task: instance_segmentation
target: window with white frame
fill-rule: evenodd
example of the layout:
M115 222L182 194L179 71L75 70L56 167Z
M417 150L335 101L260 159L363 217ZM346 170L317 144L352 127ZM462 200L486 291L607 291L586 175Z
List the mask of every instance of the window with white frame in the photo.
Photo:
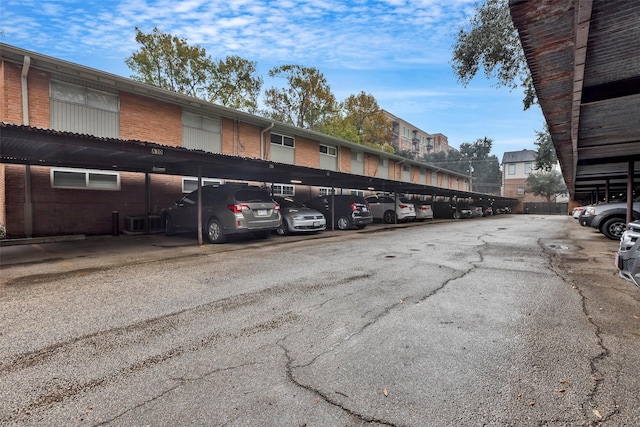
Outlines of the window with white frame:
M320 153L332 156L336 156L336 151L337 153L336 147L332 146L325 145L320 143L319 148Z
M530 174L532 172L533 168L533 164L531 163L525 163L525 172L526 174Z
M294 185L286 184L272 184L272 192L274 196L294 196L295 194L295 187Z
M351 195L359 196L364 197L364 192L363 190L359 190L351 189L350 192Z
M525 193L525 188L523 187L517 187L517 195L524 195Z
M322 196L327 196L332 194L332 188L324 187L320 187L319 190L319 194Z
M410 172L411 168L411 166L409 165L405 165L407 164L403 165L403 171L406 172Z
M65 168L52 168L50 171L51 186L54 188L75 189L105 190L114 191L120 190L120 173L118 172Z
M197 186L198 178L196 177L182 177L182 193L189 193L193 191L197 190ZM210 178L201 178L201 186L212 185L218 185L222 184L222 180Z
M514 164L508 164L508 175L515 175L516 171L516 165Z
M295 141L293 137L286 136L278 134L272 133L271 132L270 139L271 143L273 144L294 148L295 146Z

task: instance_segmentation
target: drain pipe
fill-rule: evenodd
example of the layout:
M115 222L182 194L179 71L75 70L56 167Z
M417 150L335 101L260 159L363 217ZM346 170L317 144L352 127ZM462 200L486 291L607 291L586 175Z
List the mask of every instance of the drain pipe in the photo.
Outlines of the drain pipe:
M30 164L25 164L25 192L24 215L24 233L27 238L31 238L33 234L33 210L31 192L31 181ZM29 116L28 83L27 79L30 66L30 57L25 55L21 75L22 104L23 116L23 125L30 125Z
M275 122L271 122L270 126L266 128L261 131L260 140L260 159L264 161L265 149L264 134L275 126Z

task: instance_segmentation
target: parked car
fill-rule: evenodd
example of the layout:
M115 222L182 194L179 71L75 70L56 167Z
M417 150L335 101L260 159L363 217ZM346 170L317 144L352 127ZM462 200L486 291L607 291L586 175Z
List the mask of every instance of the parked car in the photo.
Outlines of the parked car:
M619 271L619 276L624 279L633 283L637 286L640 286L640 221L634 221L626 225L627 229L621 236L619 249L616 255L615 264Z
M281 224L281 217L278 204L274 202L268 192L256 186L237 184L222 184L222 185L202 187L202 215L203 233L211 243L224 243L229 235L247 233L252 233L258 238L266 238ZM173 206L161 211L166 234L170 235L179 230L192 231L197 231L198 217L198 189L175 202Z
M576 219L579 219L579 217L582 212L585 208L584 206L579 206L581 207L575 207L572 212L572 217Z
M279 203L282 220L280 226L275 230L278 235L287 235L291 233L301 233L318 232L326 229L326 219L322 213L314 209L302 205L295 202L293 198L287 197L273 197L274 202Z
M354 227L361 229L374 220L368 204L363 197L354 195L329 195L325 196L318 196L304 203L305 206L316 210L322 213L330 224L332 218L334 218L334 225L337 229L344 230Z
M584 226L590 226L596 229L602 233L608 238L614 240L619 240L626 228L627 222L626 218L627 212L627 202L602 203L585 208L582 212L579 217L580 224ZM640 202L634 201L633 206L632 219L636 220L640 219Z
M409 200L405 199L407 203L412 203L414 207L415 212L417 221L423 221L427 219L433 219L434 215L432 207L430 204L423 203L417 200Z
M397 198L387 195L374 195L366 198L372 213L374 220L380 220L388 224L395 223L396 221L401 222L416 220L415 206L404 198Z
M483 215L481 216L491 216L494 214L493 207L484 207L483 210Z
M482 217L483 215L483 211L482 207L470 205L465 203L458 203L456 207L457 209L454 215L455 219L465 218L469 218Z

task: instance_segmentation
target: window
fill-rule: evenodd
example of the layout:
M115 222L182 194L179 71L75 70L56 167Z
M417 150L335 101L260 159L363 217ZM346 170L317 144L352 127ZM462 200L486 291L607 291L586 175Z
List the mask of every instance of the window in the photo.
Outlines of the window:
M524 195L525 193L525 188L523 187L518 187L517 190L517 195Z
M319 189L319 194L322 196L327 196L332 194L332 188L322 187L320 188Z
M320 153L332 156L336 156L336 147L332 146L329 146L321 144L319 146Z
M533 164L531 163L525 163L525 172L526 174L530 174L531 173L533 168Z
M193 191L197 190L197 177L182 177L182 193L189 193ZM206 178L201 178L201 186L212 185L218 185L222 184L222 181L218 179Z
M364 197L364 191L362 190L356 190L352 189L351 191L350 189L350 194L352 195Z
M294 196L295 194L295 187L294 185L286 184L272 184L272 191L274 196Z
M182 116L183 146L189 149L196 149L213 153L220 153L222 149L221 140L221 120L217 118L202 115L186 111L183 111Z
M295 146L295 141L293 137L286 136L277 134L271 133L271 143L273 144L294 148Z
M94 87L90 88L88 83L73 84L69 82L63 82L52 78L50 82L50 100L49 110L50 127L57 130L106 137L118 138L120 130L119 121L119 96L115 93L111 93L107 87L102 90Z
M515 164L508 164L508 175L515 175Z
M82 86L52 80L50 88L51 92L51 98L60 101L66 102L72 104L76 104L104 111L115 112L119 112L119 99L118 95L97 90Z
M120 174L117 172L110 172L94 170L71 169L57 168L52 168L50 172L51 180L51 184L53 188L79 189L106 190L110 190L115 191L120 190Z
M388 159L384 158L379 158L379 165L382 167L388 167L389 161Z
M406 172L410 172L411 168L411 166L409 165L403 165L403 171Z

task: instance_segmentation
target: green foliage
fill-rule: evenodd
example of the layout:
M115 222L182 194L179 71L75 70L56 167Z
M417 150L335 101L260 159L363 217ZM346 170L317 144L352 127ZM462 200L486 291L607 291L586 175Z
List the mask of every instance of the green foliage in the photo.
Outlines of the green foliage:
M153 29L152 33L146 34L136 27L136 41L142 46L124 61L134 73L132 79L211 102L215 102L227 107L253 112L257 109L257 100L262 84L262 78L256 75L256 63L236 56L229 56L224 60L214 61L207 54L205 48L189 45L186 39L164 33L157 28Z
M205 72L208 62L204 48L188 45L186 39L163 33L158 28L154 28L151 34L145 34L136 26L136 40L142 47L124 61L135 73L131 78L152 85L158 86L165 89L195 97L202 97L202 88L205 82Z
M527 181L527 189L524 191L535 195L545 197L549 203L552 197L559 194L567 194L567 188L564 182L562 175L556 171L546 172L542 170L529 174Z
M537 137L535 144L537 147L537 152L535 162L535 169L550 172L556 164L558 159L556 153L551 137L546 126L544 131L536 131Z
M339 104L334 114L326 116L325 121L318 127L318 131L334 136L388 152L397 154L397 147L391 146L392 136L392 126L378 105L377 101L372 95L361 92L357 95L351 95L344 101ZM413 158L412 154L409 158Z
M208 77L207 92L211 102L216 102L224 106L253 113L257 112L258 102L258 97L263 83L263 79L256 75L257 71L256 62L250 61L242 58L236 55L232 55L212 63Z
M273 87L265 91L264 102L267 108L264 112L266 116L298 127L313 130L318 130L326 120L334 114L337 108L335 98L322 73L315 68L310 68L297 65L285 65L272 68L269 72L269 77L284 77L287 81L287 86L280 89Z
M518 34L513 24L510 14L507 0L486 0L482 3L475 3L475 13L467 25L459 30L452 54L452 66L459 81L466 87L481 68L488 79L496 78L499 86L515 89L519 86L523 87L525 95L523 101L525 110L536 102L535 91Z
M502 177L498 158L494 155L490 155L493 141L489 138L485 137L472 143L462 143L459 151L454 151L432 153L424 156L425 161L441 168L457 172L463 174L470 175L473 179L472 190L478 192L494 194L499 194Z

